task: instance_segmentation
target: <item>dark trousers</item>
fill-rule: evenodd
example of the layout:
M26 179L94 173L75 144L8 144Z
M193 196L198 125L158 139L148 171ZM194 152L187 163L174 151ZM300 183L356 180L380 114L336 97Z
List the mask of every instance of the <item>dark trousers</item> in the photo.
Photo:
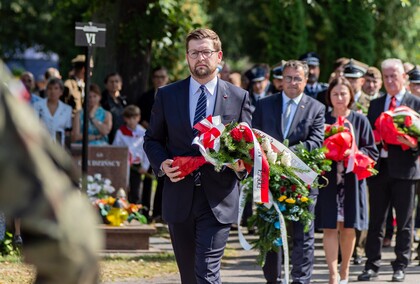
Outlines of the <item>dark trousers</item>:
M151 202L152 184L153 180L150 176L146 175L143 180L143 186L141 198L141 203L143 206L143 213L148 219L150 216ZM148 173L152 175L152 170L150 167Z
M153 218L162 216L162 195L163 191L164 177L160 177L158 178L157 179L157 185L153 201L153 211L152 216Z
M193 205L190 213L186 221L182 223L172 223L168 224L174 251L181 278L182 284L207 283L217 284L221 283L220 272L221 261L230 231L231 224L221 224L215 217L209 205L202 187L196 187L194 193Z
M412 224L415 185L416 181L391 178L388 176L388 172L385 162L381 164L380 173L376 176L368 179L369 191L370 221L366 244L366 251L367 261L365 265L365 269L379 270L380 266L382 245L384 236L384 232L383 228L389 209L393 206L396 212L397 227L395 253L397 258L392 263L394 271L399 269L404 270L409 263L411 252Z
M308 232L304 232L304 226L299 222L291 222L289 227L291 227L292 231L293 248L291 254L291 262L292 266L291 277L293 279L293 283L309 284L311 279L314 262L314 221L311 225ZM275 283L281 281L282 259L281 247L279 253L272 251L267 254L265 265L263 267L263 273L268 283ZM312 213L314 213L317 196L309 196L315 201L309 208Z
M129 177L129 185L128 200L130 203L139 204L141 203L140 197L141 195L140 190L141 176L137 168L130 168Z

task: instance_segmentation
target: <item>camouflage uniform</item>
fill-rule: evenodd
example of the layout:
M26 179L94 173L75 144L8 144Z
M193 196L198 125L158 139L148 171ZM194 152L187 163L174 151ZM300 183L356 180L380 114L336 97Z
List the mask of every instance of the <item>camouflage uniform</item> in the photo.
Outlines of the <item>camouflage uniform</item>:
M36 283L98 283L98 270L99 272L97 253L102 246L103 240L96 228L97 221L87 198L74 187L77 177L73 171L71 158L57 145L53 143L45 129L41 127L39 122L30 107L20 102L14 97L10 95L0 82L0 210L9 216L15 216L21 218L22 232L25 236L25 245L23 251L25 261L36 266L37 270L37 276Z

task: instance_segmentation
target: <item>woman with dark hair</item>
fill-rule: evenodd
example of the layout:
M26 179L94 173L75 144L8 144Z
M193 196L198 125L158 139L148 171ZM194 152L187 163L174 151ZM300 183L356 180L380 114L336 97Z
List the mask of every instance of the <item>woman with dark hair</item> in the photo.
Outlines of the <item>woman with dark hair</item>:
M100 88L95 84L91 84L88 96L89 96L88 107L89 122L88 129L88 140L90 145L108 145L108 135L112 127L112 117L111 113L100 106L101 95ZM72 140L74 142L81 143L83 136L83 128L84 114L82 110L75 114L73 125Z
M316 227L322 229L324 233L323 240L325 254L330 274L329 279L329 284L347 284L348 282L350 261L356 241L355 229L362 230L368 230L368 210L367 205L366 180L358 180L355 174L351 172L347 173L342 161L333 163L331 172L327 173L326 177L329 181L327 187L319 191L317 204ZM341 77L332 80L327 91L326 102L333 109L326 113L325 119L327 124L334 124L339 116L347 119L345 126L350 127L349 122L352 126L354 131L354 139L359 150L370 157L375 160L378 158L378 151L376 147L372 130L368 120L364 115L355 112L350 109L354 101L354 94L351 86L348 80ZM341 249L342 263L338 274L338 257L339 248Z
M64 145L65 136L66 132L70 132L72 125L72 108L68 105L60 101L60 98L63 94L64 89L64 85L62 80L58 78L53 77L48 80L46 87L46 98L35 103L34 108L37 113L39 117L45 124L49 132L52 139L58 143Z

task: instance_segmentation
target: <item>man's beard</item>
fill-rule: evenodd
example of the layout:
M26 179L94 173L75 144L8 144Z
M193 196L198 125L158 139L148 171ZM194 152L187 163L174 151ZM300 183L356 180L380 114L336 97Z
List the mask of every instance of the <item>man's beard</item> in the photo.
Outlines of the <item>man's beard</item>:
M196 77L202 79L207 77L215 72L216 68L210 69L207 65L206 67L200 66L201 67L196 67L193 69L190 68L191 73Z

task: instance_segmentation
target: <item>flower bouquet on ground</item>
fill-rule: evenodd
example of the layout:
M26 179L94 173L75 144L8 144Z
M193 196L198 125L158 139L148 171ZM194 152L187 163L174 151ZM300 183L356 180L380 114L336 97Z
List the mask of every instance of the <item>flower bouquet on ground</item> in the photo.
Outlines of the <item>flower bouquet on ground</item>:
M309 206L314 202L310 197L311 186L318 186L319 184L315 182L318 172L325 170L329 170L328 164L322 150L317 150L316 154L302 149L303 145L299 146L298 153L305 154L308 161L311 160L313 167L318 170L315 172L285 146L268 135L258 130L254 129L260 142L269 164L269 202L265 203L256 203L256 209L254 214L248 219L249 227L256 227L259 238L252 241L250 246L244 239L242 233L238 230L239 235L242 246L246 249L255 248L259 251L259 255L257 259L259 265L263 266L267 252L271 250L278 251L280 246L283 246L284 257L285 261L285 267L288 267L288 251L286 226L285 221L297 221L302 223L307 231L314 217L309 210ZM241 215L246 200L252 193L253 180L249 178L243 181L242 188L240 210Z
M143 215L138 212L142 207L142 205L129 203L126 199L125 191L122 189L118 190L115 198L110 195L115 192L115 188L111 184L110 179L102 178L101 174L96 174L92 176L88 175L87 178L87 194L91 202L98 210L104 223L116 226L122 225L124 221L130 222L133 220L137 220L141 223L147 223L147 218Z
M331 125L326 125L325 130L325 134L324 147L328 150L326 154L326 158L337 162L344 162L344 166L347 168L346 173L353 172L359 180L375 175L379 172L374 168L376 162L367 155L360 151L358 149L355 141L353 128L351 123L343 117L338 117L337 122ZM349 127L345 126L345 122Z
M87 176L87 194L90 200L93 201L97 199L105 198L115 192L115 188L111 185L111 183L110 179L104 178L103 179L101 174L96 174L92 176L90 175Z
M114 226L121 226L126 221L131 222L132 220L136 220L143 224L147 224L147 218L143 215L138 212L142 209L142 204L132 204L127 201L123 194L117 194L116 198L109 196L105 198L95 200L93 203L96 208L98 209L106 224Z
M420 139L420 116L417 112L406 106L401 106L396 108L392 111L388 111L384 112L379 116L375 122L375 130L374 130L376 142L382 141L387 144L397 145L401 146L404 151L410 148L408 146L398 141L397 136L403 136L410 141L416 145Z

